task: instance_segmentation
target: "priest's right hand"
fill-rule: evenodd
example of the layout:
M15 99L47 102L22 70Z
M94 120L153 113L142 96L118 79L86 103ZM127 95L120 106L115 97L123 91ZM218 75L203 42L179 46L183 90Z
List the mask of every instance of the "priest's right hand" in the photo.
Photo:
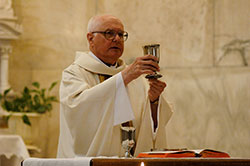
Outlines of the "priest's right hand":
M158 61L157 57L156 57L152 55L144 55L146 56L138 57L137 57L135 61L122 71L122 75L124 82L125 86L126 85L133 80L139 77L140 75L145 74L154 74L155 71L159 71L160 70L159 66L157 62Z

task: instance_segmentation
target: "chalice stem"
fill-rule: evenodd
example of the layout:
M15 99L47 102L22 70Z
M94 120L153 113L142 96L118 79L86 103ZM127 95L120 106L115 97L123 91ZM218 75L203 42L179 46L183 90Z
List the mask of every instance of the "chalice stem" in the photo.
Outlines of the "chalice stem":
M152 148L153 152L156 148L155 146L156 140L157 139L154 139L152 140L153 144L153 150Z

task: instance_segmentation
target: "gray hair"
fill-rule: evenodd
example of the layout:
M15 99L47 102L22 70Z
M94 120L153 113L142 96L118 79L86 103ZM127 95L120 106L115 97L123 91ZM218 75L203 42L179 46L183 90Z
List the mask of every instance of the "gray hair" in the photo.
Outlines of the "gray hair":
M111 18L116 19L121 22L122 26L123 25L121 21L119 19L112 15L106 14L105 15L101 15L93 16L88 22L87 30L88 34L90 32L92 32L96 30L96 26L97 27L101 24L103 20L107 18Z
M87 32L91 32L95 30L95 28L97 25L97 18L96 20L97 16L94 16L88 21Z

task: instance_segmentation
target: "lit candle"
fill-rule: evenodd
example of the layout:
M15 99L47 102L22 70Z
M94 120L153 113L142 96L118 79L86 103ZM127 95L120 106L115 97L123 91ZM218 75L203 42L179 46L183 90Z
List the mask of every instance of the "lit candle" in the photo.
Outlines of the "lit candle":
M144 162L141 162L141 166L144 166Z

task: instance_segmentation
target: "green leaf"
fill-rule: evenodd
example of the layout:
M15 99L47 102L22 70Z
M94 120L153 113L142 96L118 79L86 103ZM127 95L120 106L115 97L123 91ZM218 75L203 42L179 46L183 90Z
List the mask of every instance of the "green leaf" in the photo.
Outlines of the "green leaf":
M38 113L45 113L46 111L46 107L44 106L40 106L37 110Z
M53 82L50 87L49 90L50 91L56 86L57 82Z
M27 115L24 114L22 117L23 122L27 125L31 126L31 123Z
M40 99L38 95L36 95L35 94L34 99L35 104L39 104L40 103Z
M40 94L40 91L35 89L30 90L31 93L35 93Z
M51 111L52 109L52 104L47 104L47 107L46 107L48 111Z
M28 87L25 86L23 92L26 93L24 94L29 93L29 91Z
M22 93L22 97L24 101L29 101L31 98L30 90L26 87L25 87Z
M49 95L48 92L50 91L56 86L57 82L53 82L48 89L46 88L40 89L40 85L37 81L32 83L32 88L24 87L22 92L18 96L18 94L12 97L13 98L8 98L7 95L10 91L12 89L8 89L4 91L6 92L2 94L0 94L0 103L3 108L9 112L19 112L23 113L34 112L43 114L44 113L50 112L53 108L52 103L54 102L58 102L57 97L58 96ZM31 123L27 115L22 115L22 119L24 123L30 126L32 124Z
M33 82L32 85L37 88L39 89L40 88L40 84L37 82Z
M43 100L44 102L46 100L45 95L45 91L47 90L43 88L40 93L41 97Z
M11 102L5 101L4 101L3 105L2 105L5 110L10 111L14 109L12 109L13 107L12 108L13 104Z
M11 88L7 89L4 91L4 96L5 96L10 92Z
M58 102L58 101L56 96L50 96L47 98L47 102Z

